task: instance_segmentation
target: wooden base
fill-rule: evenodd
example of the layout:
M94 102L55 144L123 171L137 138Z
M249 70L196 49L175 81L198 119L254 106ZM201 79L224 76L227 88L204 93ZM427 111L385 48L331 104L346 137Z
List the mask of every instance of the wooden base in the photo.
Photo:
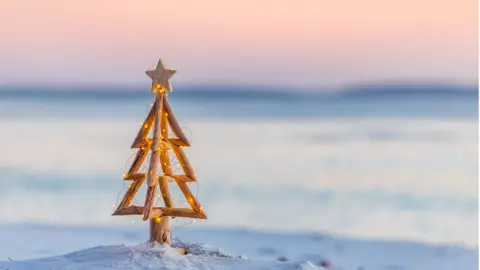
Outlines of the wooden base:
M154 217L156 218L150 219L150 237L149 241L152 242L157 242L161 244L166 244L170 245L171 241L171 235L169 227L169 219L168 217L164 217L160 218L158 217Z

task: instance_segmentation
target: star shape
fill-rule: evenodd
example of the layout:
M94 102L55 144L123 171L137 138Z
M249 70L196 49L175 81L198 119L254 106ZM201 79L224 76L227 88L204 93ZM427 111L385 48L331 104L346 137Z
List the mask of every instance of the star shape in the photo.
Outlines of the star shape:
M157 65L153 68L155 69L153 70L146 71L146 73L152 80L152 90L153 92L158 91L167 90L171 92L172 90L170 79L176 72L175 70L171 69L166 69L164 64L160 58Z

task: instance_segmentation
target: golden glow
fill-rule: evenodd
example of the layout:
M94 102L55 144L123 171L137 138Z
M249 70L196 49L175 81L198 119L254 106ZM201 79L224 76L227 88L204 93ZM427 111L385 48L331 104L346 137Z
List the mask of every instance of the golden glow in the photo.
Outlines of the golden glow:
M161 222L161 218L157 216L157 217L154 218L154 219L156 223L160 223Z

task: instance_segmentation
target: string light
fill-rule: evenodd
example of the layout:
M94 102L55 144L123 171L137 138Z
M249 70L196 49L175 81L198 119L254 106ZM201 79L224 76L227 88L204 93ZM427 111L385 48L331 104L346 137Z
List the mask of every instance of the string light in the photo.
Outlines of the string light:
M161 144L159 146L155 151L161 150L162 158L164 154L167 159L166 162L163 162L164 168L172 169L172 165L177 166L176 171L171 175L175 175L178 171L183 165L175 154L169 155L170 150L172 150L168 142L168 136L164 137L162 136L163 143L166 141L167 144ZM127 200L129 205L134 199L136 203L138 203L135 197L131 194L134 188L138 189L139 185L135 186L132 186L132 183L128 185L128 189L127 194L130 194L129 198ZM195 201L195 197L188 196L186 201L183 203L186 205L192 205L196 204L199 210L203 211L203 207ZM149 151L149 147L152 143L152 139L146 139L144 136L143 141L144 141L140 148L143 151ZM158 83L154 81L153 86L154 86L152 90L156 90L159 92L167 94L165 88ZM147 129L153 125L152 121L147 121L147 120L142 123L140 123L143 128ZM154 172L150 170L146 170L144 162L143 162L140 172L144 172L148 171L151 176ZM160 223L163 219L159 216L153 217L153 218L156 223ZM183 225L183 226L197 222L196 219L192 219L187 223ZM181 200L177 200L175 197L171 197L173 202L181 204ZM168 127L165 129L160 129L164 132L168 132L169 136L171 133ZM168 117L168 113L164 110L159 110L159 114L163 113ZM171 219L176 219L176 223L177 222L184 219L176 217L171 217ZM122 175L125 178L132 176L127 173ZM157 200L159 200L163 194L157 194ZM155 106L155 102L151 102L151 106ZM113 203L112 207L114 208L117 206ZM132 220L131 223L134 224L136 220ZM153 153L145 153L149 156ZM187 147L182 145L181 145L178 147ZM196 172L192 174L196 177ZM143 213L140 217L144 218ZM197 198L198 196L198 189L197 191ZM167 151L162 151L165 149ZM156 66L153 67L156 69ZM151 152L155 153L154 151Z

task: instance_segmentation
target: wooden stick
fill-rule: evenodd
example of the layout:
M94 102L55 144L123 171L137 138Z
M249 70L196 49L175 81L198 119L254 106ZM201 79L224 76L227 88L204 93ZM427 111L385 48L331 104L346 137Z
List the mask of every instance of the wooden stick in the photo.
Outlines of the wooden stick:
M168 138L168 141L170 144L174 144L178 146L184 147L188 147L189 145L184 143L184 142L179 139L173 138Z
M206 216L196 212L191 209L187 208L168 208L154 207L152 210L152 219L155 219L155 217L167 217L165 216L180 217L191 218L206 219ZM140 206L130 206L116 211L113 215L140 215L143 213L144 207Z
M147 174L141 173L136 173L129 175L125 175L124 180L127 180L138 181L138 180L143 178L142 182L145 179L146 175Z
M158 164L159 160L159 153L158 144L161 134L161 115L160 115L162 111L164 94L158 91L155 106L155 116L154 129L152 141L151 152L151 157L149 165L147 176L147 181L148 187L147 194L145 200L142 219L145 220L149 219L151 216L151 212L154 203L156 190L156 185L158 184L157 171Z
M157 99L155 103L157 105L155 109L156 111L154 126L153 136L151 146L151 155L147 177L147 182L149 187L154 187L157 183L157 170L159 159L159 141L161 138L161 119L160 115L162 111L162 107L164 95L160 93L157 94Z
M162 208L162 215L165 216L173 216L178 217L195 218L204 219L207 217L206 216L196 212L191 209L185 208Z
M125 194L124 197L119 205L118 204L117 211L121 209L129 206L133 199L135 195L136 194L143 183L146 177L143 173L143 176L136 181L131 184L130 185Z
M191 207L194 211L203 215L206 216L204 212L203 213L203 208L199 203L195 197L193 195L185 182L177 181L177 184L181 190L188 202Z
M141 147L138 151L134 160L130 168L124 178L124 179L137 172L141 166L145 159L148 153L148 148L151 147L151 140L150 140L146 142L146 145L141 146Z
M160 191L162 195L163 200L166 207L169 208L173 207L173 201L171 197L170 191L168 185L168 178L166 177L163 177L159 178L160 182L159 180Z
M190 142L189 141L183 132L177 120L176 119L170 106L167 97L165 97L163 101L164 106L165 108L165 112L168 113L168 118L170 126L171 127L173 132L178 139L188 146L190 146Z
M173 202L170 191L168 185L170 176L172 175L172 172L168 150L170 147L169 143L166 141L168 137L168 114L165 110L165 106L164 105L161 114L161 132L162 142L162 146L160 154L160 159L162 170L167 176L159 178L159 185L162 196L165 206L169 208L173 207ZM156 226L150 226L151 230L151 234L157 238L157 239L154 239L160 243L166 243L170 244L169 218L167 217L162 218L158 217L155 220ZM156 222L158 218L162 220L160 222ZM158 239L160 234L161 234L161 239Z
M197 181L185 175L175 175L173 176L175 180L183 182L195 182Z
M143 210L143 207L139 206L131 206L120 209L117 209L113 215L138 215L142 214Z
M169 175L164 175L162 176L158 176L158 180L160 184L161 181L165 181L163 179L164 177L166 181L171 182L175 181L174 177L168 176Z
M156 101L155 101L147 117L144 121L131 147L132 148L138 148L142 146L143 142L143 141L149 132L151 128L154 121L155 115L155 107L157 106Z
M153 215L152 216L152 211L154 203L156 191L156 186L152 186L154 187L148 187L144 205L143 209L142 218L144 221L151 218Z
M162 168L163 173L166 175L171 176L173 175L171 166L170 159L168 152L169 151L165 149L161 149L163 150L160 153L160 160Z
M168 114L165 110L165 106L163 106L163 109L161 115L161 130L162 142L162 146L160 156L160 160L162 168L162 170L165 175L172 176L172 171L170 162L170 158L168 154L168 149L170 148L170 144L167 142L168 136Z
M164 140L168 139L168 114L165 110L165 105L162 106L161 117L161 136L162 140ZM165 94L164 99L165 101L166 96Z
M182 149L178 146L174 144L171 144L171 147L177 157L178 160L185 174L186 175L192 179L196 181L196 177L192 167L191 166L188 159Z

